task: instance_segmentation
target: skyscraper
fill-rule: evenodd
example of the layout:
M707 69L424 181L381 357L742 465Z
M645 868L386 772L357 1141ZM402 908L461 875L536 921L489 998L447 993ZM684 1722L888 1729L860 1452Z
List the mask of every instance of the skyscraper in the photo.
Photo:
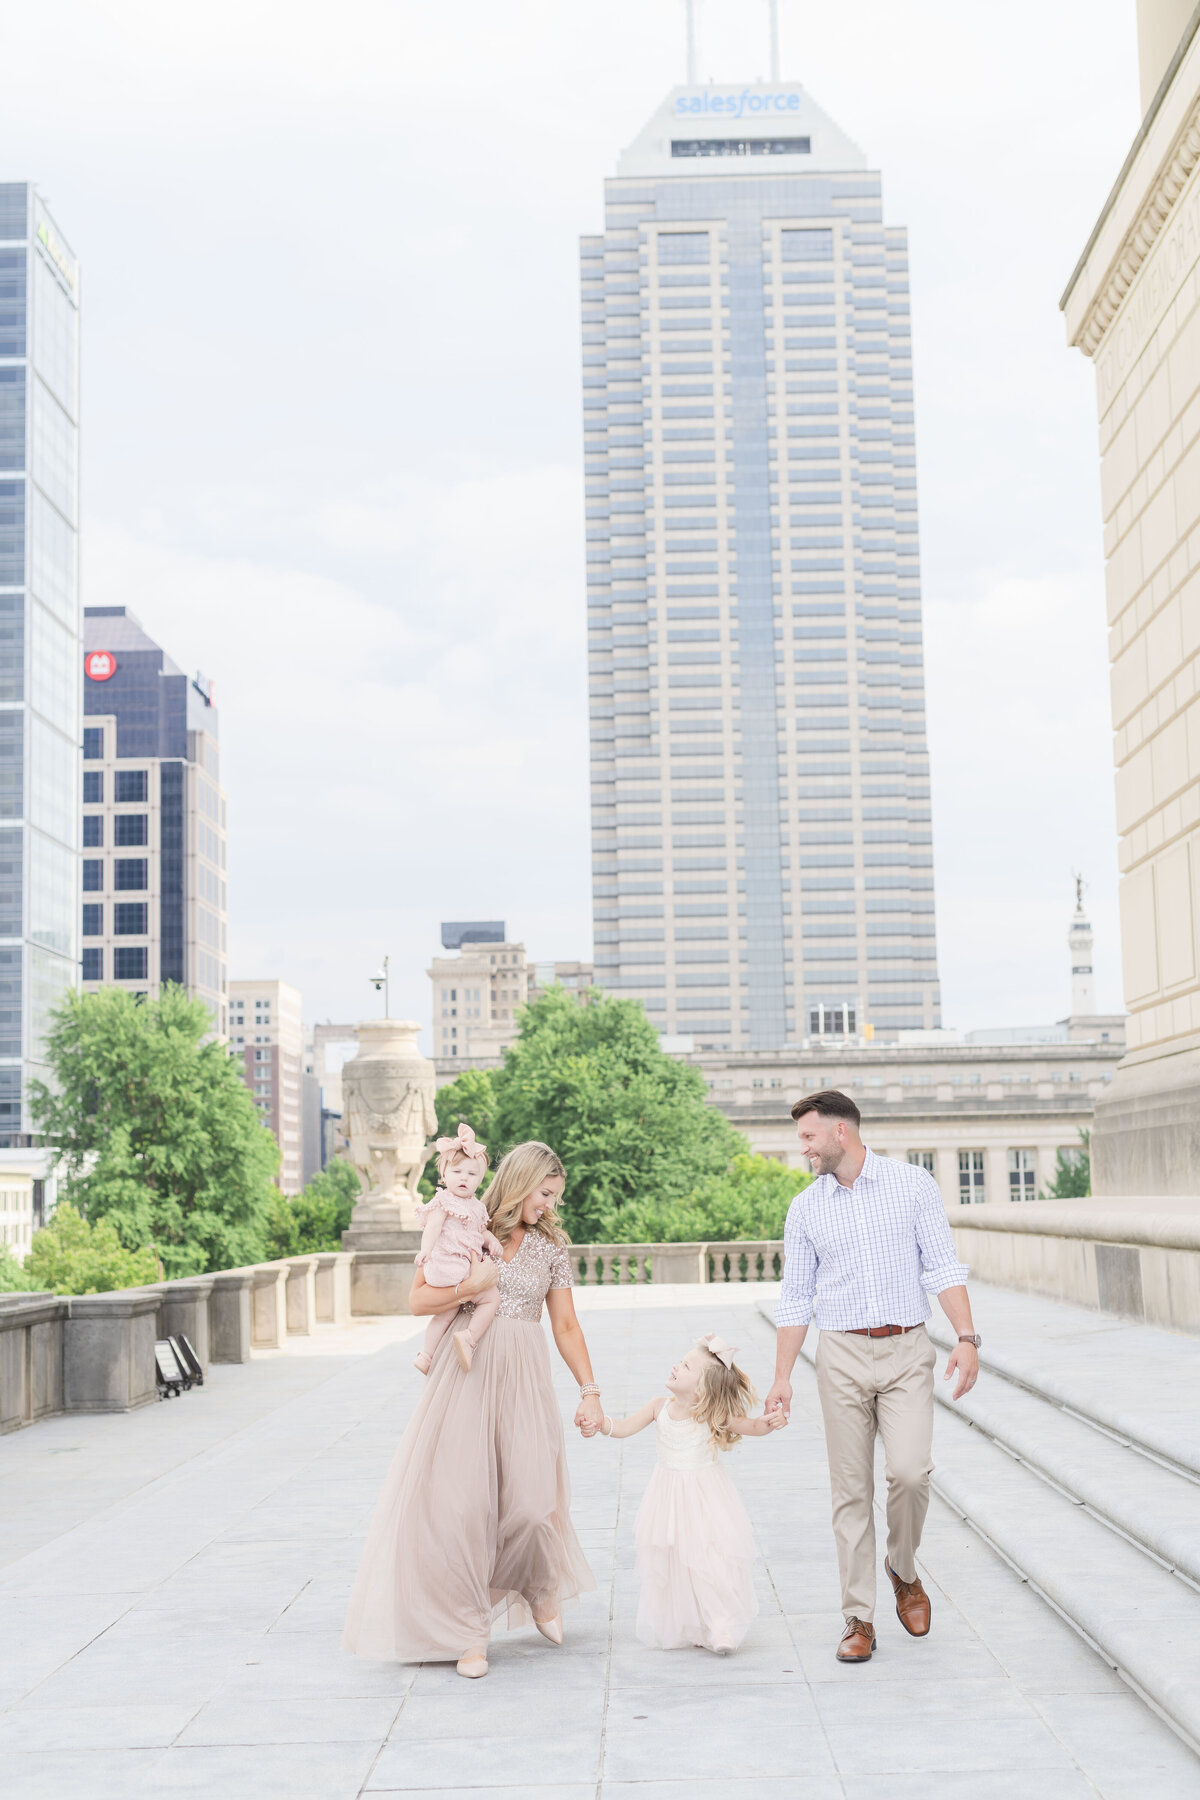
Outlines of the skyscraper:
M84 989L115 984L153 995L164 981L179 984L208 1004L216 1034L228 1030L226 800L220 784L219 722L210 684L198 675L190 681L124 606L85 608L83 773L82 970Z
M27 183L0 183L0 1147L28 1146L30 1125L25 1096L28 1076L45 1074L40 1049L52 1007L78 980L80 633L77 569L79 265L35 186Z
M772 1048L806 1039L939 1024L923 678L906 232L882 222L881 181L856 146L798 86L675 89L605 182L605 231L581 243L596 981L640 998L661 1030L713 1048Z

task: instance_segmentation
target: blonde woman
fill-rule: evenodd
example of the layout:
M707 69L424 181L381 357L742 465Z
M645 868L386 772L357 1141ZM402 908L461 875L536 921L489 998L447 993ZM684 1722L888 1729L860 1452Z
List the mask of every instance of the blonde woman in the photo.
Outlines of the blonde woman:
M532 1142L518 1145L503 1158L485 1195L491 1229L504 1251L499 1266L486 1261L455 1289L430 1287L417 1270L409 1304L420 1317L456 1310L497 1280L501 1297L494 1322L478 1344L469 1376L459 1367L448 1331L433 1356L427 1385L400 1443L372 1520L348 1611L343 1647L356 1655L409 1662L454 1660L463 1676L485 1676L492 1619L505 1611L508 1628L532 1621L551 1643L562 1643L562 1605L596 1585L572 1525L564 1440L541 1317L545 1303L557 1349L581 1388L575 1423L590 1434L603 1416L582 1329L575 1314L568 1241L555 1210L565 1184L565 1167L548 1145Z

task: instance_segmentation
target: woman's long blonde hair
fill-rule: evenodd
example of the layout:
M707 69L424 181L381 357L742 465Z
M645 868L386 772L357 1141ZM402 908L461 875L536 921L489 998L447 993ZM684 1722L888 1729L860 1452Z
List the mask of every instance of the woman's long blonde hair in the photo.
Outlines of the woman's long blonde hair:
M710 1442L715 1450L730 1450L739 1440L740 1434L729 1430L730 1419L746 1417L756 1402L757 1396L748 1376L735 1364L728 1368L701 1343L698 1347L704 1359L693 1415L698 1422L708 1426Z
M531 1141L515 1146L501 1159L492 1181L483 1196L493 1232L502 1243L507 1241L515 1227L520 1223L525 1202L541 1183L549 1179L565 1179L566 1173L563 1163L554 1151L544 1143ZM571 1242L554 1208L547 1207L535 1228L530 1226L558 1247Z

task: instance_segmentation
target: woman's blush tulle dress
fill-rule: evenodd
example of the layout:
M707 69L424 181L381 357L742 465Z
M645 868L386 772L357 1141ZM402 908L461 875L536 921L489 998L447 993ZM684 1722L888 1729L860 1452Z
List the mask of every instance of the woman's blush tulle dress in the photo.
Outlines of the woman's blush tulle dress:
M643 1644L665 1649L696 1645L716 1651L739 1645L759 1607L753 1584L755 1548L751 1524L735 1486L710 1442L708 1428L691 1418L672 1420L667 1399L656 1420L657 1462L637 1517L635 1537L641 1589L636 1632Z
M535 1608L545 1616L595 1584L572 1524L562 1422L552 1385L547 1339L541 1321L546 1291L571 1286L570 1254L534 1230L527 1230L513 1260L499 1264L500 1303L496 1318L477 1346L470 1374L460 1370L449 1331L440 1342L420 1399L394 1457L370 1526L347 1614L342 1647L358 1656L405 1661L457 1660L469 1649L487 1643L494 1616L506 1612L508 1627L528 1623Z

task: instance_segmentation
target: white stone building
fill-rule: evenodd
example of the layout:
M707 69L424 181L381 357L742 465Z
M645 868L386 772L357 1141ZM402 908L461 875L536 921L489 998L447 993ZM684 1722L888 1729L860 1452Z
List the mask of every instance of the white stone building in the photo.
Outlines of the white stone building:
M1096 1192L1132 1195L1195 1193L1200 1174L1200 718L1200 14L1189 0L1138 0L1138 25L1142 123L1063 296L1068 340L1095 363L1100 432L1102 505L1111 658L1124 990L1129 1013L1128 1053L1098 1111L1094 1139Z
M1079 1132L1090 1129L1095 1104L1106 1092L1122 1053L1120 1043L1009 1045L918 1044L831 1046L784 1053L694 1053L685 1059L703 1071L712 1101L747 1136L753 1150L796 1167L802 1166L790 1108L805 1093L833 1087L849 1094L862 1110L864 1140L880 1155L922 1162L936 1178L948 1203L1035 1199L1054 1178L1059 1150L1074 1158L1083 1148Z

